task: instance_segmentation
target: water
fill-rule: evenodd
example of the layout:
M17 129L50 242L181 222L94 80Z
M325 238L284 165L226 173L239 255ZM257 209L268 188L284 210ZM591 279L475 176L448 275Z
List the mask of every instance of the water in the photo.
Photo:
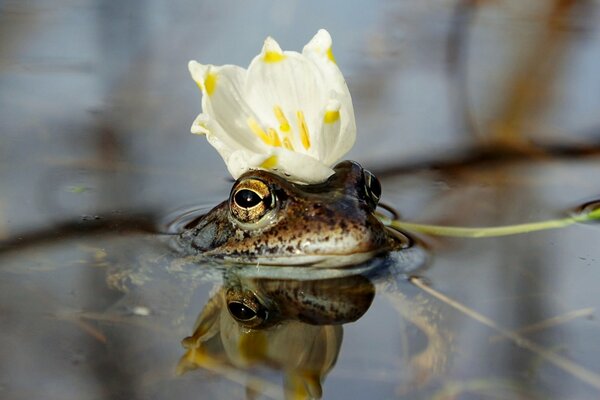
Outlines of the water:
M600 198L597 117L600 52L599 6L594 2L497 2L469 8L465 3L389 1L313 4L227 1L200 5L182 1L48 1L4 1L0 14L0 398L159 398L282 398L288 390L334 398L598 398L600 391L600 327L598 321L600 270L599 225L579 223L563 229L500 238L450 239L415 234L419 255L333 277L295 281L288 270L230 270L178 257L170 243L172 232L226 198L232 185L221 160L203 138L187 133L199 109L199 93L186 72L187 60L247 65L267 35L273 35L287 49L298 49L322 26L332 33L336 58L348 81L356 111L359 141L348 157L358 161L381 179L384 203L394 206L405 220L456 226L495 226L559 218ZM260 286L280 327L251 334L234 323L223 299L232 287ZM317 304L336 304L336 319L314 307L306 316L282 295L297 288ZM218 322L201 341L197 323L205 320L212 303ZM202 345L213 360L197 356ZM412 260L418 268L397 268Z

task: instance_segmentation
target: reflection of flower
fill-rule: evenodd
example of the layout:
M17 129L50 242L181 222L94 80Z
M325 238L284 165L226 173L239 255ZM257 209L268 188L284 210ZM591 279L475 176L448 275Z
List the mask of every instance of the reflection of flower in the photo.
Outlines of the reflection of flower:
M333 173L331 166L348 152L354 143L356 130L351 98L343 76L335 63L331 49L331 37L327 31L321 29L304 48L302 54L291 51L283 52L275 40L267 37L261 52L250 64L247 70L233 65L216 66L200 64L194 60L188 64L191 75L203 92L202 112L195 120L191 129L192 133L206 134L208 140L222 156L234 178L251 169L264 169L277 171L295 181L305 183L314 183L323 181Z

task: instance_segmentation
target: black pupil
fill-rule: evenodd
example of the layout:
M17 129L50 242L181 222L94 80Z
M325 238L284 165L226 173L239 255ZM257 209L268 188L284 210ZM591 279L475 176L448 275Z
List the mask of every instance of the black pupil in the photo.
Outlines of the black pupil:
M228 304L228 308L231 314L237 319L243 321L247 321L252 319L256 317L256 313L251 309L243 304L239 302L232 302Z
M244 208L251 208L259 204L263 200L256 192L246 189L242 189L237 192L234 197L236 204Z

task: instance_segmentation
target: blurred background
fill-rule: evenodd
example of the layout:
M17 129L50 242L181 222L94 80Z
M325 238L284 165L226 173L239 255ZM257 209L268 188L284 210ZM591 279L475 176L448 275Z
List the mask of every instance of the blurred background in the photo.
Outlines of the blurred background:
M283 1L1 0L0 7L0 327L0 398L224 398L262 396L243 385L248 373L191 372L177 378L174 370L183 351L178 341L193 333L194 319L208 299L215 280L194 280L174 268L166 248L156 245L156 235L124 233L146 227L145 216L160 218L188 207L211 206L226 198L231 183L223 161L205 139L188 132L200 108L200 92L187 72L187 61L247 66L270 34L285 50L299 50L322 27L331 32L335 57L347 80L353 98L359 137L349 156L381 177L385 202L394 206L408 220L441 224L479 226L521 223L559 217L600 198L600 5L597 0L512 0L338 1L320 2ZM445 300L405 281L380 284L372 307L363 319L346 326L338 360L323 384L324 398L340 398L359 393L362 397L513 398L597 398L600 390L600 326L596 320L600 277L599 226L581 224L566 229L499 239L446 239L421 237L432 258L423 277ZM423 345L439 342L439 358L419 370L410 363ZM277 378L267 378L265 397L282 397ZM406 315L414 301L427 317ZM507 338L505 332L516 332L534 347ZM469 313L452 305L451 299L467 306ZM86 227L104 223L89 235ZM477 317L486 316L496 329Z

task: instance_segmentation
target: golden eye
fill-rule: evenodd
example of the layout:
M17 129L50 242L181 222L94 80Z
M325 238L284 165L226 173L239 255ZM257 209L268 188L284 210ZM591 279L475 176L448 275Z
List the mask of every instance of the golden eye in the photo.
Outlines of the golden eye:
M268 185L262 181L257 179L245 179L237 184L233 189L230 198L230 208L232 213L235 218L242 222L247 223L258 222L274 205L274 198Z

